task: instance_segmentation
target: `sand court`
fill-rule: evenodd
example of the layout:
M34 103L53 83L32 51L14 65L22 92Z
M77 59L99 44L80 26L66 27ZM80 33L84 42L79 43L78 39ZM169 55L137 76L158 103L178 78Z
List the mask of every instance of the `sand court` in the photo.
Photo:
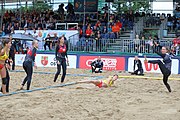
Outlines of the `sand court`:
M172 93L169 93L164 86L162 81L158 80L146 80L141 78L137 78L121 78L117 81L113 87L109 88L105 88L99 89L93 85L87 84L78 84L42 90L2 97L0 97L1 102L0 103L1 108L0 111L0 120L45 120L43 119L50 120L157 120L161 120L165 119L170 120L179 120L180 116L180 80L170 80L169 82L172 88ZM35 89L40 88L51 86L56 86L60 85L60 77L56 83L52 82L56 69L50 68L39 68L34 72L49 72L53 74L47 74L33 73L33 80L31 89ZM70 83L82 80L96 79L99 76L107 77L118 72L111 71L105 72L101 74L92 74L89 70L73 69L68 69L67 73L71 75L67 75L66 78L65 83ZM21 72L10 72L11 79L10 84L10 91L12 92L17 90L20 86L21 81L25 77L25 73ZM161 77L161 74L149 74L149 73L144 76L147 77L153 76ZM121 76L131 76L127 73L117 73ZM84 76L71 76L73 74L84 74ZM180 77L179 75L172 75L171 78L176 78ZM18 66L17 70L22 70L22 68Z

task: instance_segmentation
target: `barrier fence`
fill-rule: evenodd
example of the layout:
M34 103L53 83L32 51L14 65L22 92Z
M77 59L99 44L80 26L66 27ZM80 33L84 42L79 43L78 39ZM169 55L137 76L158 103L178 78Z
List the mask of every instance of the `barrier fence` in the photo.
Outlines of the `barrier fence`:
M180 53L179 50L179 46L173 47L173 45L172 40L148 40L130 39L102 39L86 38L82 38L78 41L73 40L75 39L69 39L69 51L72 52L109 52L114 52L131 53L154 53L156 49L157 50L159 50L159 47L155 47L154 51L150 45L151 44L155 43L160 45L161 46L166 46L169 50L173 50L176 55L177 55Z
M134 68L134 56L129 55L109 54L104 54L100 53L94 54L85 54L77 53L75 54L68 54L69 61L69 65L68 68L74 68L74 69L78 68L83 69L87 69L91 70L91 63L96 60L100 55L103 62L103 70L108 70L127 71L132 72ZM37 60L35 60L38 67L48 67L55 68L57 63L55 57L54 53L50 54L37 54L36 59ZM142 65L142 66L145 72L161 73L161 71L158 65L144 62L144 58L143 56L139 56L140 61L141 59ZM180 74L180 58L176 56L177 57L172 57L172 66L171 70L172 74ZM18 66L22 66L23 64L24 59L25 55L23 54L16 54L15 57L15 65ZM148 60L158 60L158 59L162 60L163 59L158 56L148 56ZM52 74L54 73L48 72L45 74ZM38 74L44 74L44 72L40 73L38 71Z
M75 42L74 43L74 39L69 39L69 51L74 52L78 51L80 52L84 51L82 52L107 52L108 48L109 48L114 44L116 44L115 39L102 39L86 38L88 39L84 38L81 38L79 41Z
M134 39L136 40L123 40L123 47L122 45L123 51L121 52L132 53L154 53L156 49L158 52L160 48L161 47L155 47L155 48L154 50L151 46L151 44L155 43L160 45L161 46L165 46L169 49L171 49L172 45L172 41L162 40L138 40Z

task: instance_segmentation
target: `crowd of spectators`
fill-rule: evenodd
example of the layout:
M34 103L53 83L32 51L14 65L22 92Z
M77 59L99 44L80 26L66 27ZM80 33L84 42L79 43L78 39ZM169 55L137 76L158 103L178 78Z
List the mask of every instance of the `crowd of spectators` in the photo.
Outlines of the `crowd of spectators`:
M174 16L168 15L168 19L167 26L169 31L179 31L180 29L180 2L179 2L176 7L175 11L174 12Z
M143 17L147 16L146 17L148 18L146 22L145 21L146 26L153 25L151 24L159 25L161 24L161 20L163 20L165 16L166 15L160 15L155 16L155 14L135 13L132 11L122 14L110 13L108 16L108 8L106 4L103 8L101 12L93 13L94 14L89 13L84 15L84 13L79 14L74 12L74 8L72 4L70 3L65 7L63 3L59 5L59 7L57 11L48 10L44 11L30 11L22 12L21 16L19 11L6 11L3 17L3 26L0 32L2 31L2 35L13 33L14 33L14 30L21 30L25 29L30 30L55 30L56 28L56 23L60 22L64 23L69 22L75 22L80 23L78 27L69 28L70 30L74 30L75 29L79 30L80 38L80 39L77 44L82 45L86 40L87 39L91 39L96 40L96 48L101 50L100 45L105 43L103 40L120 38L119 37L122 31L131 30L133 29L134 22L136 22L136 18ZM170 30L173 29L173 30L180 29L180 20L174 16L168 15L168 21L167 25ZM135 47L134 51L145 51L143 46L141 45L137 47ZM49 46L46 42L45 46L48 46L50 50L51 49L52 49L51 45ZM85 22L83 22L83 21L85 17ZM134 46L136 46L136 43L134 43ZM108 18L109 15L109 20ZM137 40L137 35L136 38Z
M3 26L1 30L6 34L13 33L14 30L18 30L26 28L29 30L36 29L41 29L45 30L49 29L53 30L56 29L56 23L61 22L77 22L79 23L79 27L83 30L82 32L86 35L86 30L89 25L92 32L91 31L89 35L87 35L89 37L94 35L95 37L96 31L99 31L101 34L108 33L115 33L115 37L112 38L117 38L119 33L121 29L126 27L127 28L131 29L133 28L134 16L131 11L130 13L124 14L122 15L110 14L109 19L110 19L108 23L108 15L107 10L103 7L104 13L86 14L84 16L83 12L82 14L75 14L74 9L72 4L70 2L65 8L63 2L61 5L60 3L58 10L56 11L49 10L43 11L35 11L37 10L32 11L28 11L24 12L20 15L20 11L19 10L15 11L6 11L3 17ZM83 27L83 23L84 17L85 17L86 24ZM94 27L94 26L96 26L98 30ZM66 15L65 13L66 10ZM73 28L76 29L78 28ZM87 32L89 31L88 29Z
M178 18L175 16L170 16L169 15L167 24L168 30L169 31L176 31L180 30L180 18Z

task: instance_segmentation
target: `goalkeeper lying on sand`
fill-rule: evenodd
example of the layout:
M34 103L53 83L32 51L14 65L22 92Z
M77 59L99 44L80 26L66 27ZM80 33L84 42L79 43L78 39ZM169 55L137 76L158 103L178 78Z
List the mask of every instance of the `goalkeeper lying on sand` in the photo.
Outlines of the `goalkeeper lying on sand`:
M116 74L111 77L105 80L92 80L82 81L78 81L77 84L82 83L93 84L98 87L100 88L105 87L103 88L111 87L118 78L118 75Z

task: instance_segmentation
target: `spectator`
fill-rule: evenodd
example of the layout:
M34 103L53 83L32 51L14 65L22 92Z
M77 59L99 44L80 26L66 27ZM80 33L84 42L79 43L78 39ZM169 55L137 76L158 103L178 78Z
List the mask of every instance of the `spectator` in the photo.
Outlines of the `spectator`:
M93 34L96 35L98 31L97 26L94 26L93 29Z
M5 29L5 34L10 34L11 32L11 30L10 25L6 28Z
M50 22L49 23L49 19L46 24L46 29L51 29L51 25L52 26Z
M100 26L101 22L98 20L95 25L96 27Z
M72 4L71 3L67 3L69 4L64 8L67 9L67 13L70 14L74 14L74 9Z
M134 40L134 52L136 52L136 53L140 51L140 42L139 35L136 35L136 38Z
M103 32L103 27L101 25L101 21L98 25L97 23L97 29L98 31Z
M109 25L108 29L108 33L111 33L112 31L112 25Z
M117 19L116 25L120 27L120 30L122 28L122 24L119 19L118 21Z
M145 38L146 37L142 36L140 42L140 53L145 53Z
M33 32L30 34L35 38L39 37L38 36L38 35L35 28L33 28Z
M113 16L110 16L109 24L114 24L114 21Z
M38 21L38 23L36 27L42 29L43 27L42 23L40 22L42 21Z
M108 23L108 14L109 13L105 12L102 19L103 22Z
M12 41L12 37L10 33L9 38L12 44L9 52L9 60L10 58L13 62L12 63L12 70L15 70L15 56L16 50L16 46L14 41Z
M91 37L92 33L93 33L91 28L90 27L89 25L88 28L86 30L86 36L87 38Z
M168 31L174 30L173 29L173 17L169 16L168 19L167 23Z
M102 45L101 38L101 34L99 30L95 35L96 45L96 51L97 51L101 52L102 50Z
M63 9L64 5L62 2L60 6L59 4L58 12L60 16L60 20L63 21L64 21L64 7Z
M104 25L102 33L104 34L108 33L107 27L105 26Z
M25 20L24 25L25 23L24 28L28 28L29 26L29 21L27 20Z
M78 27L79 34L79 38L81 38L83 35L83 29L82 31L81 27Z
M156 48L154 49L158 51L159 49L160 48L156 46L159 46L160 43L158 35L155 35L154 38L153 43L157 45L153 48ZM155 52L154 50L153 52Z
M46 46L48 46L49 50L52 50L52 45L51 45L52 43L49 33L45 39L44 50L46 50Z
M11 29L11 34L14 34L15 33L14 28L13 26Z
M56 44L57 46L58 38L57 33L54 33L54 38L52 42L52 47L55 48Z
M134 15L132 10L129 10L131 11L127 14L127 18L128 24L129 29L132 29L133 24L134 20Z
M152 51L152 46L151 45L153 44L153 40L151 34L148 39L149 39L146 45L147 49L148 49L148 53L152 52L151 49Z
M103 13L108 13L108 7L106 3L105 6L101 9L105 12Z
M116 38L119 38L120 27L115 23L112 27L112 31L116 36Z
M64 44L66 45L66 49L68 52L69 48L69 44L67 39L63 33L62 37L64 37Z
M15 23L14 28L14 30L19 30L20 28L19 23Z
M92 22L89 16L87 16L85 22L86 20L86 24L90 24Z
M178 37L173 40L173 46L172 46L174 50L176 55L178 55L179 50L180 46L180 34Z
M23 34L28 35L29 34L26 27L25 29L24 27L24 31Z

